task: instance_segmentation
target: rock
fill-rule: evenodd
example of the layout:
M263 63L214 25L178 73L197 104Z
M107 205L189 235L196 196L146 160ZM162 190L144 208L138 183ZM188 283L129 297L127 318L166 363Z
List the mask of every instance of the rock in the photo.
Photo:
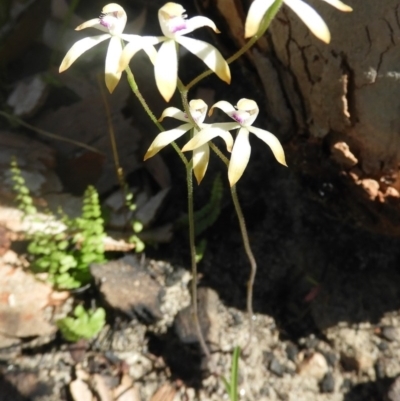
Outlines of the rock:
M269 370L279 377L282 377L285 371L285 367L281 364L277 358L273 357L273 358L269 366Z
M294 344L292 343L288 343L286 349L286 354L289 360L293 361L291 362L296 362L299 351L298 347Z
M335 380L333 376L332 372L328 371L322 380L320 384L320 388L322 393L333 393L335 389Z
M382 326L381 333L382 337L389 341L393 342L394 341L399 341L400 337L400 334L399 329L392 326L384 326L383 328Z
M218 296L216 292L208 288L198 288L198 309L199 321L202 332L207 342L211 345L218 343L219 326L217 306L219 302ZM198 341L197 331L193 320L191 304L187 307L179 311L175 318L174 327L180 339L183 343L197 343Z
M298 366L297 370L300 375L304 376L308 376L316 378L317 380L321 380L328 372L328 365L326 360L324 356L319 352L315 352L309 356L305 356L303 352L299 356L302 360Z
M345 168L350 168L354 166L358 163L358 160L350 150L350 149L347 143L340 141L342 142L336 142L331 148L331 156L334 161L341 165Z
M390 386L388 391L387 396L388 401L400 401L400 377L397 377Z
M164 291L158 282L153 279L147 269L141 264L136 256L128 255L121 259L100 264L91 264L90 270L100 291L109 305L114 308L120 310L133 319L135 313L147 322L152 322L162 318L162 314L160 308Z

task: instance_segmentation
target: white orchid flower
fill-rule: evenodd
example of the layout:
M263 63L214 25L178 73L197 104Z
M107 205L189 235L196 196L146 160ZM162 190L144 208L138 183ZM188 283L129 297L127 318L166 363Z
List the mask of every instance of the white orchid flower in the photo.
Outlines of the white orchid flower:
M134 53L143 48L150 58L155 58L156 51L152 45L158 42L150 37L144 38L138 35L127 34L123 34L124 29L127 21L127 16L123 8L119 5L115 3L110 3L103 8L99 18L92 19L83 23L76 28L77 31L91 27L95 28L106 33L106 34L99 35L82 39L76 42L66 54L59 68L60 73L68 69L77 58L97 44L110 38L105 64L105 83L111 94L120 80L121 74L118 69L119 65L119 61L122 53L122 40L132 43L132 47L137 50Z
M158 89L166 101L170 100L176 89L178 74L178 59L177 44L181 45L200 59L223 81L230 83L231 78L229 66L218 50L209 43L183 36L199 28L207 26L211 28L217 33L219 33L214 22L207 18L202 16L197 16L190 19L184 14L185 10L180 4L169 2L159 9L158 16L162 32L166 36L154 38L162 44L158 52L155 62L155 76ZM134 53L134 45L128 44L125 48L121 57L120 70L124 70Z
M283 0L284 3L291 8L306 25L316 37L320 39L326 43L330 43L330 32L325 22L313 8L301 0ZM254 0L248 12L245 24L245 39L254 36L258 31L261 22L265 14L274 2L276 0ZM322 0L341 11L346 12L352 11L351 7L338 0Z
M213 137L220 136L225 140L228 151L232 151L233 139L230 133L226 130L214 127L213 125L203 123L207 113L207 105L202 99L194 99L189 102L190 113L197 127L190 121L186 113L174 107L170 107L164 110L159 120L161 121L166 117L172 117L185 123L171 130L161 132L155 139L150 146L144 157L144 161L153 156L166 146L185 134L189 130L193 129L194 137L201 135L209 136ZM193 166L194 174L199 185L205 174L209 160L209 148L208 144L204 144L197 147L193 152ZM196 128L200 128L200 131Z
M223 130L224 129L230 130L239 128L233 147L228 169L228 178L231 186L235 185L242 175L248 163L250 157L251 151L249 140L249 132L253 133L270 147L277 161L286 166L284 151L278 139L270 132L252 126L259 112L258 104L254 101L249 99L243 98L238 103L236 108L226 101L220 101L213 105L210 111L211 115L214 108L219 108L237 122L233 123L226 123L212 124L212 126L216 126ZM187 143L183 150L192 150L202 145L207 141L213 138L209 135L200 133Z

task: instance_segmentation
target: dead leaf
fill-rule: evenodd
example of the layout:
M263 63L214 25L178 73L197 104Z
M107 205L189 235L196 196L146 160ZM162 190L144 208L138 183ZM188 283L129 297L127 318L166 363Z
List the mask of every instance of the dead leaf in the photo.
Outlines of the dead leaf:
M176 390L170 383L166 383L156 391L150 400L151 401L173 401L174 398L176 394Z
M132 378L128 374L124 374L121 379L120 385L113 391L114 401L140 401L141 399L139 393L137 389L134 385Z

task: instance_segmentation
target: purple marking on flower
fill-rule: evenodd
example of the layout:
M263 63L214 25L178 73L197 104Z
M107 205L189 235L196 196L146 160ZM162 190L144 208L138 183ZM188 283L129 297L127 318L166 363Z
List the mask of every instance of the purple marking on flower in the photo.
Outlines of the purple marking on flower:
M243 123L245 120L241 114L237 112L233 112L231 117L240 124L244 124Z
M111 25L111 24L104 19L105 16L101 16L99 19L100 25L101 25L107 28L108 29L110 29Z
M172 24L171 25L170 29L171 33L175 33L180 31L186 29L187 27L186 21L182 20L184 21L179 21L179 24L176 25Z

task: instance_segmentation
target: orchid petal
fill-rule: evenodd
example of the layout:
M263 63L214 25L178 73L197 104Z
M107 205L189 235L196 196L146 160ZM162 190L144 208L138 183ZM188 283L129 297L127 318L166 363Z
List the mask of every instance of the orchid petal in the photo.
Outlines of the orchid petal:
M80 30L92 27L93 28L100 30L104 32L109 33L109 29L100 24L100 22L99 18L95 18L81 24L77 27L75 29L76 31L80 31Z
M334 7L341 11L345 12L349 12L353 11L352 7L349 6L338 0L322 0Z
M122 34L125 28L127 21L127 16L125 10L118 4L114 3L110 3L103 7L102 11L102 15L100 17L101 20L106 21L108 18L110 23L109 29L111 34L118 35Z
M110 34L104 34L106 35L101 35L90 37L85 38L78 41L72 46L63 59L58 72L63 72L71 66L73 62L85 52L99 43L109 38L110 38Z
M130 42L123 48L119 61L118 71L124 71L127 67L128 66L130 61L136 53L142 49L142 44L138 41L133 41L135 42Z
M231 187L235 185L236 183L241 177L248 163L250 157L251 151L249 140L249 131L245 128L241 128L239 131L234 144L232 152L228 169L228 177Z
M187 114L175 107L169 107L165 109L162 114L158 121L162 122L165 117L170 117L186 122L188 122L188 119Z
M159 90L164 99L168 102L171 98L175 92L177 83L178 63L178 59L176 47L174 40L166 40L161 46L158 53L155 63L155 73L156 83Z
M315 36L326 43L330 43L330 33L328 28L324 21L316 11L312 7L305 3L301 0L284 0L285 4L289 6L298 16L306 25Z
M194 39L182 36L179 36L174 39L192 53L198 57L222 80L229 84L231 80L231 76L229 67L226 61L222 56L220 52L213 46L209 43Z
M111 36L106 58L105 73L105 79L106 85L110 93L112 93L117 85L119 81L121 76L121 72L118 72L119 61L122 53L122 48L121 39L115 36Z
M236 122L229 122L225 123L214 123L213 122L212 127L217 128L219 128L225 131L230 131L234 129L240 128L240 124Z
M213 111L214 108L218 108L225 112L227 115L232 116L232 115L236 110L233 105L226 101L220 101L216 103L210 108L209 115L210 116L212 115Z
M269 132L265 130L254 127L250 126L252 127L247 127L248 130L255 135L264 142L270 147L277 161L283 165L287 166L285 158L285 154L282 146L280 142L276 136Z
M254 0L249 9L246 20L245 25L245 39L253 36L258 32L260 24L265 14L274 2L274 0Z
M203 179L207 169L209 161L209 156L210 152L209 147L206 143L193 151L193 170L198 184L200 184L202 180Z
M203 129L192 138L185 145L182 149L183 152L193 150L199 148L213 139L219 136L225 141L228 151L231 152L233 144L233 137L228 131L212 126L211 127Z
M166 146L180 137L188 131L193 126L189 123L179 126L174 129L162 132L158 135L152 143L144 156L144 161L156 154L162 149Z
M176 32L174 36L180 36L185 35L199 28L204 27L209 27L214 30L215 33L220 33L215 24L212 20L206 17L202 16L197 16L185 21L186 22L186 29L182 29Z

